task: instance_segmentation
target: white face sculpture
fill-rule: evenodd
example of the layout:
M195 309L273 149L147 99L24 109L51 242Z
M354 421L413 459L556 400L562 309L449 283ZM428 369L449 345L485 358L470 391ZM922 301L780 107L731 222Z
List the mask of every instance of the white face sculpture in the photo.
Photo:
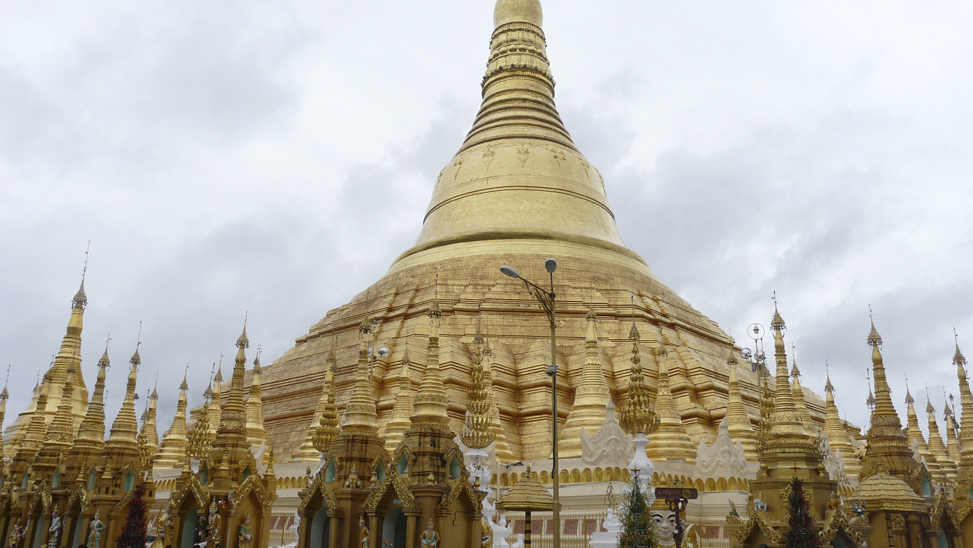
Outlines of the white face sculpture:
M655 531L660 544L664 546L674 545L675 516L674 512L666 510L651 510L651 514L655 527Z

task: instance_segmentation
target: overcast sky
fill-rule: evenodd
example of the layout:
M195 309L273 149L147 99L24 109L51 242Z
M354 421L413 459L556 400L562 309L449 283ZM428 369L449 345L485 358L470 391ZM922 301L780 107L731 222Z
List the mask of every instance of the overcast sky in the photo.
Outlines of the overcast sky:
M190 404L199 404L213 363L226 353L225 374L247 310L252 353L262 343L264 366L280 356L313 323L376 280L417 237L436 175L458 148L478 108L492 24L493 1L355 2L98 2L4 2L0 12L0 364L12 364L7 424L26 406L37 376L59 347L90 239L83 354L84 380L93 387L97 361L111 332L108 415L116 414L124 388L124 371L142 321L142 395L160 370L160 435L170 424L183 367L189 363ZM906 373L925 428L923 383L928 383L937 411L943 410L943 388L959 397L953 365L953 326L973 356L973 189L973 101L973 7L970 3L858 2L659 2L547 0L544 24L561 115L583 154L602 171L624 242L648 261L656 276L747 346L744 331L751 322L770 323L775 289L807 387L821 393L828 359L840 410L859 425L867 424L868 304L875 310L894 400L903 419Z

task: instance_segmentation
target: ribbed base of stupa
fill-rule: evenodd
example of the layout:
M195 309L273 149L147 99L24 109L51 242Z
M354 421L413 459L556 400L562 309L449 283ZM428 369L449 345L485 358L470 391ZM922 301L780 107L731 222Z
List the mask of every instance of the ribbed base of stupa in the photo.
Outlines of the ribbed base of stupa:
M550 282L543 263L549 256L559 260L554 280L557 297L557 339L559 374L559 420L565 421L583 368L587 310L592 307L598 315L599 354L615 404L623 406L629 378L631 347L627 337L633 318L642 332L643 356L662 339L664 333L678 348L669 357L672 392L694 444L721 421L727 398L727 358L732 340L712 322L658 281L635 254L579 243L546 240L498 239L436 247L403 257L385 276L347 304L331 311L270 367L265 368L262 377L266 427L276 453L286 458L301 445L320 396L329 350L336 345L338 404L342 412L354 384L358 355L358 329L364 317L378 320L375 348L388 347L390 356L378 359L372 373L380 427L390 419L406 346L415 372L424 368L429 326L426 314L436 298L444 314L440 335L440 362L448 397L452 429L458 433L462 424L472 361L471 344L479 320L489 348L494 390L504 432L514 454L524 461L549 457L551 449L551 381L544 371L549 362L550 332L547 317L519 280L503 277L498 268L508 263L526 278L546 287ZM755 379L745 375L740 381L750 413L757 415ZM659 368L652 357L642 360L650 390L654 390Z

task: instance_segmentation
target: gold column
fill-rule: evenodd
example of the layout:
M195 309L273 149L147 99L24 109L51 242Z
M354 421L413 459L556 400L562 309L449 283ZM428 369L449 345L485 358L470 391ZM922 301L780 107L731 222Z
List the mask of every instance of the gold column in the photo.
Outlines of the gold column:
M331 521L329 539L329 547L339 547L339 536L341 521L336 512L332 510L328 512Z
M370 532L369 547L379 547L380 538L381 538L379 530L379 518L377 514L369 515L370 528Z
M416 527L419 516L415 514L407 515L406 548L415 548Z

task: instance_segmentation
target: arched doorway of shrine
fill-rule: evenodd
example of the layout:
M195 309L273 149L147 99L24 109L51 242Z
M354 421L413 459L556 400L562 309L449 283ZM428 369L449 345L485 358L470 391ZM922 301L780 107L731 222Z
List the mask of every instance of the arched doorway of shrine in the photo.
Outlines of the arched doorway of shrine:
M382 530L382 546L390 546L393 548L401 548L406 546L407 519L400 505L389 510L384 519Z

